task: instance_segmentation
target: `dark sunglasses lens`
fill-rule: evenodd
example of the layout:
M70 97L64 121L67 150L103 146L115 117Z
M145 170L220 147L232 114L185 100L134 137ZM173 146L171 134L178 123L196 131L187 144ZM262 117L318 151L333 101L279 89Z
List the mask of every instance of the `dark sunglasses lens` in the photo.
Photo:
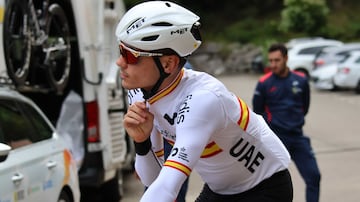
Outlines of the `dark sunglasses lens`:
M125 59L128 64L136 64L138 62L138 58L134 56L131 52L127 50L120 45L120 52L121 56Z

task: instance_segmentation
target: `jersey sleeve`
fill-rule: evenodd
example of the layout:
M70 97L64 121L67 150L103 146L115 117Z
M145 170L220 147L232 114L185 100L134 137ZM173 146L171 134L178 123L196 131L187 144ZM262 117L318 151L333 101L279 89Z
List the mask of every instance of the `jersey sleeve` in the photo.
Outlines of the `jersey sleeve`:
M176 130L176 140L170 155L165 162L159 175L147 190L144 195L141 201L146 201L147 202L154 201L154 197L159 201L174 201L183 183L190 174L203 153L205 148L211 140L211 137L225 126L225 113L224 106L219 97L221 96L209 91L204 90L186 96L186 97L179 106L177 112L177 117L175 122Z
M263 86L261 82L258 82L254 92L252 101L253 109L254 112L261 115L264 113L265 107L265 98L263 92Z
M151 136L152 149L154 152L156 156L161 163L161 166L164 162L164 140L159 132L155 129L152 130L155 130L151 133L153 133Z
M149 153L143 156L136 155L135 165L135 169L141 181L145 186L149 186L157 177L161 169L164 159L163 140L161 136L158 132L154 127L151 133L150 139L152 147ZM136 102L143 102L144 100L142 91L139 89L131 89L133 90L128 90L127 94L128 100L129 105L130 105Z
M152 148L146 155L140 155L136 154L135 165L135 169L142 183L146 186L150 186L159 174L160 171L162 167L163 161L163 143L161 135L155 130L157 129L153 129L151 136ZM160 152L160 154L162 150L162 156L158 153Z

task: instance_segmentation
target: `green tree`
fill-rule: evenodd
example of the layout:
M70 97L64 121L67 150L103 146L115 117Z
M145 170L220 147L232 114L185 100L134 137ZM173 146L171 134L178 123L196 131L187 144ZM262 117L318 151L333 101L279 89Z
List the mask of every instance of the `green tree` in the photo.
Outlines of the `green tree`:
M284 5L285 7L281 13L281 17L280 30L287 32L289 31L294 32L303 32L309 34L319 33L327 24L327 15L329 10L324 0L285 0Z

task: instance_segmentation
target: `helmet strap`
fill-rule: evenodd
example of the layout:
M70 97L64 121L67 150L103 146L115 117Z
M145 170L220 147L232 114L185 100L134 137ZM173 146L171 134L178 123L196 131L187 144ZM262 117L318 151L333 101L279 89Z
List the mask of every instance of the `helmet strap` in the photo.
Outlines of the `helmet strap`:
M143 93L143 98L146 100L150 98L151 97L156 94L160 86L163 82L170 74L165 72L163 67L160 61L160 57L153 57L155 63L159 71L160 75L160 77L153 87L150 91L147 91L144 89L143 88L141 89Z

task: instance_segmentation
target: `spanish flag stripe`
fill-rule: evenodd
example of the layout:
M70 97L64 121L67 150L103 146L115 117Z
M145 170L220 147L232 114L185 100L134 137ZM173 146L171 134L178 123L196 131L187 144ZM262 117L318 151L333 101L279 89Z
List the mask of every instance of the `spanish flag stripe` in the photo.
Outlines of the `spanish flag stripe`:
M213 146L217 144L213 141L214 142L209 143L205 148L205 149L213 147Z
M175 142L168 140L167 140L170 145L172 146L176 143Z
M201 158L207 158L215 155L223 151L215 142L212 142L208 144L205 148L201 156Z
M243 102L239 97L238 100L240 105L241 111L240 120L239 118L238 123L239 127L246 131L249 120L249 110L245 102Z
M149 104L153 104L154 103L161 98L169 94L177 87L180 82L182 78L184 73L184 69L182 69L180 73L179 73L177 77L170 86L156 94L155 96L149 99Z
M163 149L161 150L155 152L155 153L157 157L161 157L164 156L164 150Z
M205 154L204 152L201 156L201 158L207 158L217 155L217 154L222 152L224 150L221 149L216 151L215 151L211 153Z
M165 161L164 166L165 166L169 167L174 168L182 172L187 176L189 176L191 172L191 169L183 164L180 163L175 161L170 160L166 160L168 161Z
M215 155L223 151L215 142L210 142L212 143L207 144L204 150L201 155L201 158L207 158ZM167 140L172 147L174 144L174 142L172 141Z

